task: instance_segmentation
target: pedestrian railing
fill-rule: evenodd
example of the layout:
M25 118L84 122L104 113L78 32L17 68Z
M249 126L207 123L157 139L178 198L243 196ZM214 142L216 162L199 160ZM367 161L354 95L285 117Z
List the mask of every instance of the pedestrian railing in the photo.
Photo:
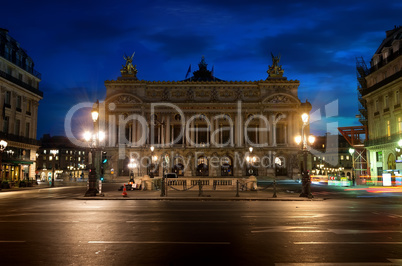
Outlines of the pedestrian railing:
M198 196L205 196L204 192L211 191L234 191L236 197L239 197L241 192L260 191L265 191L272 189L273 197L277 197L277 183L275 180L264 186L257 187L257 181L255 177L251 178L223 178L219 179L213 178L202 178L191 177L187 178L159 178L149 179L143 183L143 190L161 190L161 197L167 196L168 191L198 191Z

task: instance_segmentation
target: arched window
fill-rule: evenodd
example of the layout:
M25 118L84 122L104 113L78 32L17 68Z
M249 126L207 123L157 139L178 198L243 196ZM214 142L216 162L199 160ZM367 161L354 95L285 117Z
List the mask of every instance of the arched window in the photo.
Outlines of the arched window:
M227 156L221 158L221 176L233 176L233 167L231 158Z
M201 156L197 159L197 163L196 174L198 176L207 176L209 175L209 171L208 160L205 156Z

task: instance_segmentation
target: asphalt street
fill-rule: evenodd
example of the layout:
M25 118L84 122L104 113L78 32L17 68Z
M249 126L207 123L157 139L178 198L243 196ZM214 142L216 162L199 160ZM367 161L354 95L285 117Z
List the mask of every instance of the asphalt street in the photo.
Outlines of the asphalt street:
M259 200L223 201L185 200L96 200L80 198L85 191L84 186L35 189L0 193L0 265L283 265L364 265L402 265L402 199L400 193L375 193L360 190L346 191L342 189L333 190L322 186L313 186L314 193L334 193L338 190L350 197L343 196L311 201L263 201ZM105 184L105 191L113 192L118 184ZM283 186L279 193L292 193L291 187Z

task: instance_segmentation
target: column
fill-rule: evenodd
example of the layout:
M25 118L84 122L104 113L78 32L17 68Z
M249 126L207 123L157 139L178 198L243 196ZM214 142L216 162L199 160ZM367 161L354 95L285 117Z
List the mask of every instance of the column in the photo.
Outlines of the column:
M238 126L239 132L238 130L239 136L239 146L242 147L244 146L244 131L243 116L243 112L239 117L239 128Z
M158 135L157 140L157 144L161 145L160 144L162 143L161 138L162 133L161 131L162 127L159 123L158 125L157 132Z
M109 123L108 132L108 146L111 147L115 147L116 142L115 135L115 117L114 115L110 115L108 118L108 125Z
M260 118L259 129L259 144L266 145L267 143L267 137L266 126L265 122L261 119ZM262 112L260 115L263 116Z
M136 126L137 120L133 120L132 122L131 133L131 147L134 147L135 145L136 140L137 142L136 137Z
M237 113L235 116L234 126L234 130L235 134L234 133L235 142L235 146L238 147L239 147L239 133L238 135L239 130L239 126L238 119L239 119Z
M166 134L166 138L165 136L167 146L172 146L168 143L170 143L170 115L171 114L167 115L166 120L166 129L165 127Z
M211 116L209 122L210 120L209 129L210 132L209 137L211 138L208 138L210 146L215 146L216 140L215 141L215 136L213 136L214 130L215 130L213 118Z
M275 147L277 146L276 141L276 128L275 119L275 115L270 115L270 124L272 129L271 138L271 144L274 148Z
M288 113L287 126L287 144L290 145L288 144L292 145L293 143L293 142L292 138L294 137L293 130L293 113L291 112Z
M234 126L230 124L229 123L230 129L230 146L233 147L234 147L234 132L235 128L233 128Z
M192 130L190 132L190 137L192 142L192 146L195 146L195 139L194 124L194 119L191 123L191 128Z
M195 133L196 137L195 135L196 142L195 140L196 147L198 144L198 125L196 125L196 129Z
M217 120L215 120L215 130L219 130L217 134L215 136L215 142L219 144L221 144L220 140L221 128L219 126L219 121Z

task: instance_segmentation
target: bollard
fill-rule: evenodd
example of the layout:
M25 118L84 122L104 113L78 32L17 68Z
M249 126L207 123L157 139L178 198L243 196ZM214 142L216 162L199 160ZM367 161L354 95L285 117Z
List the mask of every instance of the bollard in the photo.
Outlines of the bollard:
M276 179L274 179L273 183L273 187L274 191L273 198L276 198L277 197L276 184Z
M236 185L236 197L239 197L239 180L237 180Z
M164 176L161 180L161 192L160 196L163 197L167 196L166 195L165 186L166 185L165 183L165 179Z
M198 194L199 197L203 196L202 185L201 180L198 180L199 190L199 196Z

